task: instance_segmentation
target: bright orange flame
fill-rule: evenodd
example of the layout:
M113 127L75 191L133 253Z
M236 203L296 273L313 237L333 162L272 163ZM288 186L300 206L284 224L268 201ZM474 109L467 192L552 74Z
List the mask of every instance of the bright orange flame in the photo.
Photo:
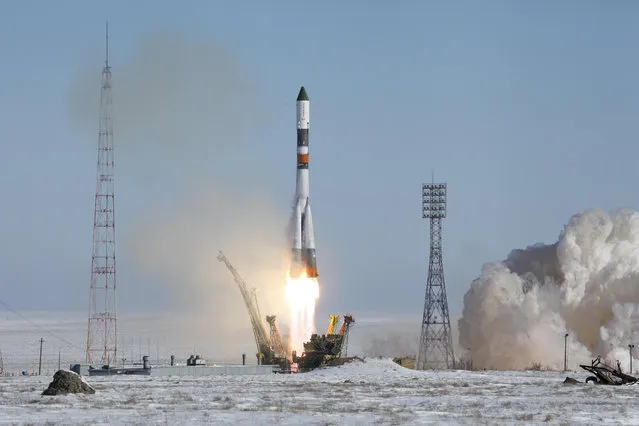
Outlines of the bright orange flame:
M309 340L315 329L314 318L316 301L319 297L319 286L317 278L309 278L305 271L297 278L291 278L287 272L286 298L289 304L291 312L291 327L290 340L291 350L297 351L297 355L301 355L303 351L303 343Z

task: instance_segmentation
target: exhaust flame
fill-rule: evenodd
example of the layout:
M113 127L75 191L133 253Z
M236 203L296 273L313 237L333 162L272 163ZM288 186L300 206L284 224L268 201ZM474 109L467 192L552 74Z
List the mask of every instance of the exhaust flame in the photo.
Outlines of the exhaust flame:
M287 273L286 298L290 306L291 318L291 323L290 342L291 350L297 351L297 355L301 355L303 351L303 343L308 340L315 330L314 318L315 314L315 305L316 301L319 297L319 284L317 278L309 278L304 271L300 277L296 278L292 278Z

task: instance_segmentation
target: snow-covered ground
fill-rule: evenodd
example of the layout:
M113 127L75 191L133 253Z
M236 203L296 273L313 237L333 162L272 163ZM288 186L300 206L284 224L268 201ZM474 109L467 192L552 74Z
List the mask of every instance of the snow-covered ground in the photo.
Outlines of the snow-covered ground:
M203 377L88 377L88 381L96 390L96 395L41 396L57 368L60 354L62 368L83 360L86 331L86 313L23 312L30 322L4 311L0 318L0 343L6 371L14 376L0 378L0 424L227 424L231 425L390 424L552 424L639 424L639 407L635 402L639 386L610 387L589 385L563 385L566 373L537 371L497 372L470 372L466 371L422 372L402 368L388 359L370 358L362 362L295 375ZM195 351L214 363L240 362L242 353L252 354L256 350L248 321L237 324L237 328L215 327L215 321L194 321L166 314L123 317L120 323L120 356L137 361L143 353L151 355L152 364L173 354L181 361ZM360 356L365 328L362 322L354 330L348 354ZM19 376L20 371L38 372L39 338L44 336L42 376ZM587 373L579 371L567 374L584 381ZM569 351L569 361L590 363L590 359L574 360ZM204 323L202 328L195 330L194 324ZM246 362L255 363L249 355Z
M612 387L589 385L562 385L565 373L545 372L421 372L404 369L388 359L368 359L362 362L295 375L206 377L202 378L178 377L95 377L88 380L96 388L96 395L40 396L52 378L43 376L0 378L0 422L6 424L45 424L173 424L285 425L336 424L495 424L530 423L570 424L587 423L636 424L639 420L639 408L636 403L637 386ZM571 373L578 378L585 379L585 374Z

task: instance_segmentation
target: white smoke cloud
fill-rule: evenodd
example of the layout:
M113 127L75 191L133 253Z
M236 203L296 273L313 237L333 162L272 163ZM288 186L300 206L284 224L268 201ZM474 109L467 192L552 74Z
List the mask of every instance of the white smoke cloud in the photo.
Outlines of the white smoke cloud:
M590 358L599 355L613 363L617 359L626 364L628 357L628 344L632 342L633 318L639 298L639 213L631 210L620 210L610 213L595 208L573 216L555 244L531 246L524 250L513 250L505 261L485 265L479 278L474 281L465 296L463 315L459 321L460 345L471 350L474 363L481 368L512 369L526 368L537 362L549 368L563 368L564 334L569 333L569 368L576 368L579 363L588 363Z

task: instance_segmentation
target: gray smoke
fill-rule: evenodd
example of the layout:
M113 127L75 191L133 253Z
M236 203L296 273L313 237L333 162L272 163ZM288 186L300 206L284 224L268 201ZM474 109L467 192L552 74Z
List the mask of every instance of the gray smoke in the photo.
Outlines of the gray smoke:
M145 207L127 223L120 223L118 241L126 253L130 253L144 279L154 281L154 291L163 291L172 296L172 310L190 313L196 320L184 329L186 339L195 342L214 342L216 353L245 350L246 341L254 348L252 333L243 301L230 273L216 258L219 249L223 250L252 287L257 287L263 314L289 312L280 306L284 294L285 272L281 259L285 244L283 232L287 211L279 212L269 200L258 176L249 177L250 167L240 169L230 158L256 139L259 125L266 120L259 104L259 90L251 84L238 59L230 52L213 41L191 39L177 33L166 31L151 34L140 40L129 59L119 54L115 44L112 55L115 155L118 190L140 183L139 201ZM99 104L99 68L93 64L78 75L70 94L71 122L87 134L95 135ZM120 203L118 208L130 211L134 208ZM136 284L128 282L129 289Z
M418 352L419 338L419 333L410 333L395 331L397 332L381 332L374 335L370 335L363 344L362 350L362 354L366 356L383 357L396 357L413 356Z
M246 188L238 194L225 184L206 183L190 189L188 193L174 201L159 207L163 214L153 217L149 217L138 225L131 237L124 240L132 247L139 266L147 275L168 284L176 305L215 313L218 325L229 325L237 321L248 324L248 317L239 291L231 274L224 265L216 259L219 250L223 251L249 285L258 289L259 302L263 315L278 314L282 324L288 316L284 298L286 270L286 243L280 226L285 213L279 214L276 208L259 191Z
M221 166L220 158L251 138L264 118L263 108L257 105L259 91L247 76L239 61L232 53L211 40L196 40L172 31L160 31L141 38L129 59L116 53L123 50L116 45L112 47L113 100L114 132L116 144L116 166L126 174L147 179L157 179L159 175L169 173L175 178L190 177L201 169L216 163ZM94 62L78 75L70 92L70 117L74 125L92 135L96 134L97 119L99 112L100 62Z
M552 368L563 368L564 333L569 333L570 363L573 368L579 363L589 362L589 358L599 355L613 362L617 359L627 360L627 344L633 340L633 315L639 299L639 213L629 210L621 210L610 213L595 209L572 216L556 243L549 245L537 244L526 249L512 251L506 260L484 265L481 276L474 281L464 298L463 316L459 321L460 345L471 350L475 365L481 368L512 369L526 368L537 362Z

